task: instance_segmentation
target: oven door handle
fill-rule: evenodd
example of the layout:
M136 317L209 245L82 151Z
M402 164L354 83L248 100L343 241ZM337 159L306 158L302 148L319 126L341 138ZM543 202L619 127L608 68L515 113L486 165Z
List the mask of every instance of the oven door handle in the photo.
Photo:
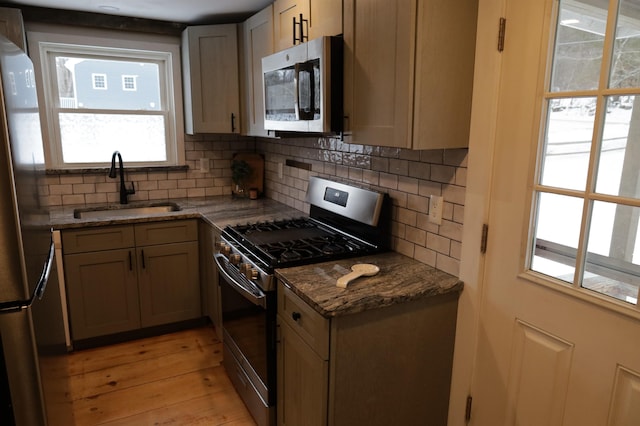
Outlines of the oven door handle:
M242 280L242 277L234 278L231 273L227 270L226 265L227 261L225 256L222 254L215 254L214 259L218 267L219 272L222 274L225 281L235 289L248 300L253 303L266 309L266 296L260 288L247 280Z

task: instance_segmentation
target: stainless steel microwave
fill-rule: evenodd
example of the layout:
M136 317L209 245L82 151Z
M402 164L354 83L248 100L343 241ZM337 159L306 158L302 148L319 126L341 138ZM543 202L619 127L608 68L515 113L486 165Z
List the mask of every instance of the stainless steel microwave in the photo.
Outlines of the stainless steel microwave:
M343 72L342 47L343 41L341 37L320 37L262 58L263 89L264 93L265 129L277 131L325 133L338 132L342 130L342 110Z

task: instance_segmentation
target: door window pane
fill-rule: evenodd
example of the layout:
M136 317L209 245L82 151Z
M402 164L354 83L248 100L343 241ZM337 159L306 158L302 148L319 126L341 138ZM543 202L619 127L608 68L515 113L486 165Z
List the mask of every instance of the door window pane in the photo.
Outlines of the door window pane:
M612 88L621 88L640 87L640 75L638 71L640 68L640 55L637 54L640 50L640 28L638 19L640 18L640 10L637 0L620 0L619 12L615 36L613 51L609 86Z
M636 198L640 198L640 143L640 108L633 108L637 97L633 96L614 97L619 99L606 115L604 124L602 141L599 152L599 160L596 189L598 193Z
M585 189L591 145L593 135L596 98L592 97L583 97L579 98L567 98L550 100L550 106L548 112L545 142L542 161L541 180L542 185L561 188L581 190ZM568 175L567 170L572 170Z
M608 1L596 0L587 2L571 1L560 1L559 17L556 28L556 39L550 88L551 92L590 90L597 88L600 74L606 24Z
M535 229L534 252L531 266L532 270L569 282L573 282L576 262L576 254L579 240L583 201L579 198L547 193L540 193L539 198L537 216L537 224Z
M611 203L603 202L594 202L592 222L599 224L590 228L587 259L582 287L634 304L637 304L638 292L640 281L640 247L638 238L638 226L640 214L640 208Z

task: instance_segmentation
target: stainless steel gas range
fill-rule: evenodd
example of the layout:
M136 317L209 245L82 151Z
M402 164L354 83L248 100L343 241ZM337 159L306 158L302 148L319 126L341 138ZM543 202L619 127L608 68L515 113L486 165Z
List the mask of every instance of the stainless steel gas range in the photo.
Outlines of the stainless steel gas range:
M269 222L242 224L225 227L217 244L215 258L220 276L223 315L224 365L233 383L259 426L275 425L276 383L276 288L274 269L309 264L335 259L365 255L388 250L390 237L388 199L385 194L311 176L306 198L311 207L309 217L285 218Z

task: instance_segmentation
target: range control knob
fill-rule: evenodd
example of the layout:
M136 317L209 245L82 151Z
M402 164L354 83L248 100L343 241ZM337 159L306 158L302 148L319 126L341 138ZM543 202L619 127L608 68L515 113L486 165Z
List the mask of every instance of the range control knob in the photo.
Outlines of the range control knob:
M241 255L236 253L234 253L230 255L229 258L230 263L236 265L240 264L241 259Z
M241 274L247 275L247 270L251 268L251 265L247 263L240 263L238 267Z
M229 256L231 252L231 247L227 244L223 242L219 242L218 244L217 242L217 248L220 253L226 256Z
M259 272L257 269L249 267L246 271L245 274L249 280L258 280L259 276Z

